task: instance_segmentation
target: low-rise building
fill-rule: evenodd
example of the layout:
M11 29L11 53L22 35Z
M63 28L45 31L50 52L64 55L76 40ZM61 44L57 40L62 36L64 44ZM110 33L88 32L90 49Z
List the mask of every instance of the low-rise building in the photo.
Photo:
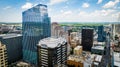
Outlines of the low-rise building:
M92 66L95 67L101 66L100 65L102 61L103 56L102 55L92 54L91 57L93 59Z
M89 67L90 66L91 67L93 59L92 60L90 52L82 51L82 54L78 55L72 55L68 56L67 63L68 66L81 67Z
M113 54L114 60L114 66L119 67L120 67L120 53L119 52L115 52L113 53L114 55Z
M93 46L91 50L91 53L94 54L103 55L105 51L105 46Z
M82 53L82 46L78 46L74 48L74 55L81 55Z

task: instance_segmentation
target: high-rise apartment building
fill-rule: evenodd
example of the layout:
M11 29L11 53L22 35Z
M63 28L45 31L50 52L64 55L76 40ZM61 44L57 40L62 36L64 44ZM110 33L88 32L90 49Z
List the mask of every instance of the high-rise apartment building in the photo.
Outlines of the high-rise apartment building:
M7 67L8 66L7 59L7 55L6 46L2 44L1 43L0 41L0 67Z
M51 35L51 31L50 18L48 17L47 6L42 4L39 4L27 10L22 13L23 22L22 26L23 24L23 59L27 62L29 62L33 64L37 64L37 45L40 39L42 39L50 36Z
M50 38L46 38L41 40L40 41L38 45L38 66L41 67L64 67L65 64L66 66L67 56L67 43L65 39L60 37L61 38L57 38L49 37Z

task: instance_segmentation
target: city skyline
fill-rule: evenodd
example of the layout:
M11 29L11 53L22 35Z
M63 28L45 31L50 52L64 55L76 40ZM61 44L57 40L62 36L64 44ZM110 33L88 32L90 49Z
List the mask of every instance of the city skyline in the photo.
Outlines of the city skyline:
M48 7L48 11L49 15L51 18L51 22L55 22L53 21L60 22L118 22L118 18L120 14L120 6L119 8L120 4L120 0L91 0L93 1L89 0L80 0L82 1L76 0L40 0L42 1L38 0L21 0L23 1L19 0L14 1L12 0L1 0L0 3L1 4L0 7L1 10L0 15L0 22L22 22L22 12L38 4L46 4Z

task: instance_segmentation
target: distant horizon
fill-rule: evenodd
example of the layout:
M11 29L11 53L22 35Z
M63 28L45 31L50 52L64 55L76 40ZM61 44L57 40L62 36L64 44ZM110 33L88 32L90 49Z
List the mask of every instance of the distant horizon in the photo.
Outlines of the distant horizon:
M69 23L119 23L120 25L120 22L56 22L58 23L62 24L60 23L66 23L64 24ZM23 23L21 22L0 22L1 23ZM53 23L55 22L50 22Z

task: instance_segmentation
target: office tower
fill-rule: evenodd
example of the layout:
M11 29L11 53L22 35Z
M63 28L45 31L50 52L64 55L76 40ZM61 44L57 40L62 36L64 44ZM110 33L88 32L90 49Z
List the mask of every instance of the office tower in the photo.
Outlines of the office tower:
M56 31L54 33L56 34L54 36L58 37L62 37L64 34L63 30L61 26L56 26L54 30Z
M54 30L56 26L60 26L59 25L57 22L53 22L51 25L51 36L55 36L55 30Z
M106 36L104 31L104 27L102 26L98 26L98 39L97 37L98 42L103 42L107 39L105 38Z
M51 35L57 37L62 37L64 35L64 31L62 27L56 22L53 22L51 26Z
M4 44L6 45L8 58L8 64L9 64L13 63L22 59L22 35L20 34L2 34L4 35L0 35L0 41Z
M6 46L2 44L1 43L0 41L0 67L7 67L8 66L7 59L7 55Z
M91 48L93 44L93 29L82 29L82 42L83 50L87 51L91 51Z
M63 38L58 38L48 37L50 38L46 38L41 40L40 41L38 45L38 63L39 67L65 67L60 65L66 65L67 57L67 43L65 39Z
M48 16L47 10L47 6L42 4L39 4L27 10L22 13L23 19L23 25L22 23L23 27L23 43L22 41L23 45L23 60L25 60L25 61L36 65L37 63L37 45L40 39L42 39L50 36L51 34L51 29L50 18Z
M69 37L72 32L72 30L70 28L68 31L68 35Z
M67 33L68 26L62 26L62 27L65 33L66 31Z
M70 28L68 31L68 42L70 45L70 35L72 31Z

